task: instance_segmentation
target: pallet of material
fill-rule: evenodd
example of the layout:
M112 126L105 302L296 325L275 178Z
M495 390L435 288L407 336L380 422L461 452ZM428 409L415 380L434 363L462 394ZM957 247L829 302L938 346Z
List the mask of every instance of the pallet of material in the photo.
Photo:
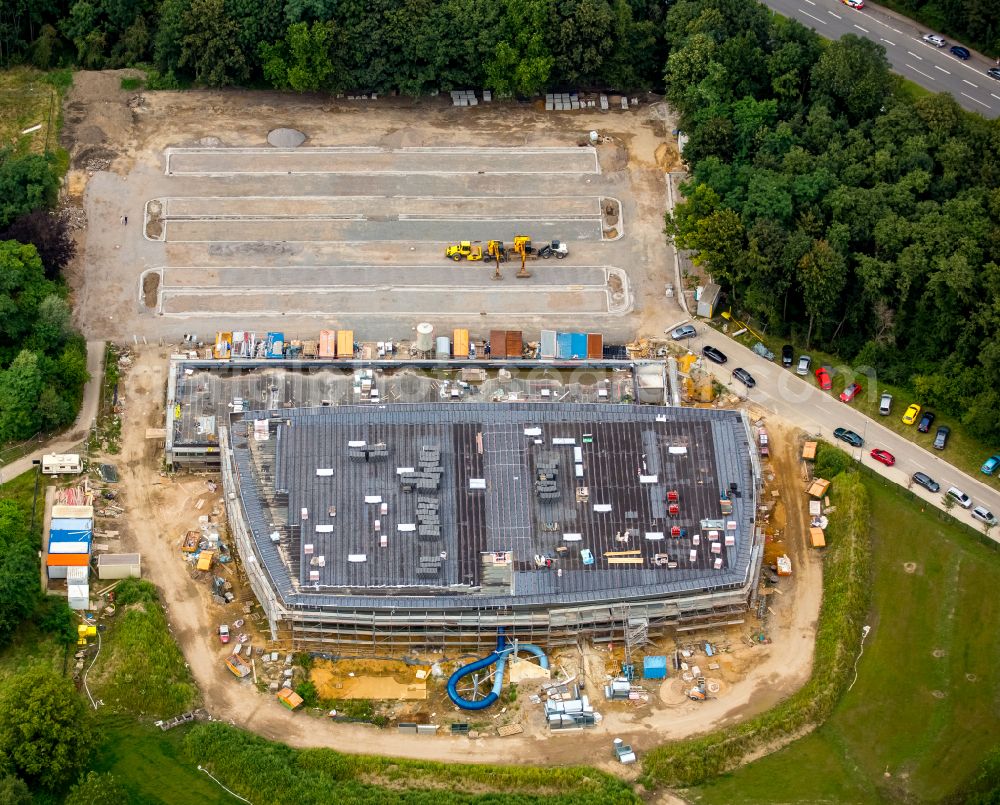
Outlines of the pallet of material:
M509 724L497 728L497 733L499 737L506 737L518 734L523 733L523 727L519 724Z
M611 557L606 559L609 564L644 564L645 560L641 557Z
M604 557L623 556L630 556L641 555L641 550L625 550L621 551L608 551L604 553Z

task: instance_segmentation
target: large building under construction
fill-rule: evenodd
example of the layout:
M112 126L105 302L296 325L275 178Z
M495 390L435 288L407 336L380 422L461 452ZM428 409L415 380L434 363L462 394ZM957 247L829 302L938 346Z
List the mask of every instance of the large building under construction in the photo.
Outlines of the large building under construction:
M492 646L499 626L522 639L553 646L580 639L619 640L623 633L741 620L754 596L763 548L755 523L760 477L746 416L741 412L599 402L369 403L229 410L216 429L229 526L250 583L268 618L272 637L289 639L297 647L360 653L381 653L459 645Z

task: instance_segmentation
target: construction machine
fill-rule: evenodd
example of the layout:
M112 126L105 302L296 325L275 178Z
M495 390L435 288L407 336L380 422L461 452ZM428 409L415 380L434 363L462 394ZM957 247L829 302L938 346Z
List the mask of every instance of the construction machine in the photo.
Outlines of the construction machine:
M558 259L564 259L568 254L568 247L565 242L554 240L536 247L533 245L530 237L521 235L516 235L514 242L514 251L520 253L522 249L526 258L535 259L539 258L548 259L554 256Z
M475 245L470 241L461 241L460 243L451 245L446 248L445 257L453 260L459 262L464 258L469 261L478 261L484 259L485 254L481 246Z
M508 250L503 242L498 240L489 240L487 243L487 253L489 257L494 259L498 262L507 262L509 255Z
M526 261L529 256L535 257L531 245L530 237L517 235L514 239L512 250L514 253L520 255L521 259L521 268L516 277L519 278L528 278L532 275L526 269Z

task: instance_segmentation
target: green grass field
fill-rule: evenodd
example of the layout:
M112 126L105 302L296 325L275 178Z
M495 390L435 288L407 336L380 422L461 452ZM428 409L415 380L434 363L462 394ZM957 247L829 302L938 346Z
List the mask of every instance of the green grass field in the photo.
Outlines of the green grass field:
M871 625L855 686L840 702L832 717L816 732L781 751L689 793L694 800L706 803L822 802L937 801L951 793L971 775L990 748L1000 743L1000 720L996 716L1000 693L1000 644L994 639L1000 612L1000 555L978 541L971 531L921 509L899 489L867 474L864 481L871 497L874 580Z
M18 66L0 72L0 147L13 146L17 153L59 152L58 131L60 123L62 95L72 82L72 73L67 70L44 72L30 67ZM41 126L38 130L25 134L21 133L36 126Z
M958 418L931 407L938 416L928 434L918 433L915 425L904 425L901 418L910 403L924 404L911 389L878 382L873 390L865 376L848 377L846 373L836 372L831 373L832 388L827 394L837 397L848 383L854 381L861 383L865 391L850 404L882 425L927 449L931 449L937 426L945 424L952 428L947 447L941 456L948 462L988 484L1000 488L1000 473L995 473L992 479L981 474L980 467L989 456L1000 452L1000 445L986 444L970 435ZM821 365L836 367L844 364L844 360L817 349L804 350L796 346L795 362L803 353L812 356L812 372ZM780 349L787 339L765 335L763 341L775 355L775 366L780 368ZM884 391L893 395L892 414L882 417L878 411L880 396ZM735 339L750 349L759 339L747 332ZM811 375L803 380L816 388L815 376Z
M185 725L166 732L154 727L139 724L127 716L112 716L104 715L99 721L104 743L94 754L94 770L112 773L130 794L131 805L194 805L199 802L208 805L231 805L239 802L226 793L204 773L197 770L197 764L186 757L183 749L184 739L191 726Z
M35 470L32 469L0 484L0 499L14 501L30 517L35 488ZM35 523L36 531L40 533L44 518L44 510L45 488L51 480L46 476L38 475L38 501L36 510Z

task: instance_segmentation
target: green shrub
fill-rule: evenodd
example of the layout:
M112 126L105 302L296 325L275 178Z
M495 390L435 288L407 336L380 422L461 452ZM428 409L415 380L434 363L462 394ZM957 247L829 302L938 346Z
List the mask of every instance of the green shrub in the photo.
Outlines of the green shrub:
M153 603L159 605L159 597L155 586L147 580L132 578L122 579L115 589L115 600L118 605L125 606L135 603L144 602Z
M303 705L308 708L319 706L318 692L314 683L308 680L299 683L295 685L294 690L303 700Z
M817 446L817 451L814 469L815 477L831 479L850 468L853 462L849 454L838 448L825 442L820 442Z
M696 785L737 766L754 749L781 739L807 726L820 723L828 717L847 686L860 641L861 629L869 604L871 561L868 521L869 513L868 495L857 473L837 475L833 480L831 496L838 508L827 532L829 545L824 561L823 596L814 652L813 674L804 687L788 699L762 714L735 725L694 739L661 745L646 755L643 763L645 782L651 787L657 784L676 786Z
M144 83L141 78L129 77L123 77L120 83L121 89L127 91L134 91L140 89Z

